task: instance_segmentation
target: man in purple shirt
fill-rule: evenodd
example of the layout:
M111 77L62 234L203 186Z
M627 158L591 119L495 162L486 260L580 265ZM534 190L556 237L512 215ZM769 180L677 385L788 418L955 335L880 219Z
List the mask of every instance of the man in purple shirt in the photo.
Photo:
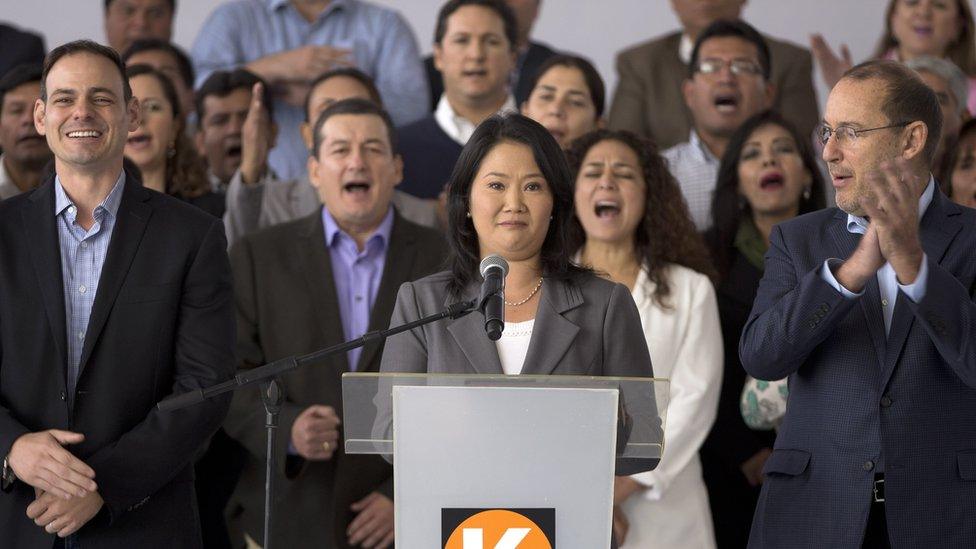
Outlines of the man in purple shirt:
M392 121L383 109L367 99L345 99L321 112L315 124L307 174L325 207L307 217L248 234L231 251L237 299L239 353L245 368L293 355L305 354L388 326L399 285L437 271L446 255L446 245L440 233L404 220L390 203L395 187L403 177ZM393 540L392 467L379 457L343 454L340 430L341 392L340 375L346 371L378 371L383 344L373 344L284 376L285 401L280 416L282 432L291 434L279 446L284 478L276 514L275 543L287 547L389 547ZM246 535L253 540L262 540L265 447L263 410L257 389L236 396L225 428L229 435L242 443L248 451L247 463L231 505L231 514L238 514Z

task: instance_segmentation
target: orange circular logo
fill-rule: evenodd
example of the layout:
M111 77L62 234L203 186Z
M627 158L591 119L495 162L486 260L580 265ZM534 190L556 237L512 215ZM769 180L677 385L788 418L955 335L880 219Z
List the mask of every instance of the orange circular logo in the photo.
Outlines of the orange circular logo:
M478 513L464 520L450 535L444 549L552 549L552 545L540 527L530 519L518 513L507 510L486 510Z

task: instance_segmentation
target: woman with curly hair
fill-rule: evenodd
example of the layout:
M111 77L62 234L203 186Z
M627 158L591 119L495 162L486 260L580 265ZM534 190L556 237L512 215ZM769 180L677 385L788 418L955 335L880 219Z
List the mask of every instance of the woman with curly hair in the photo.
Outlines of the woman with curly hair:
M206 168L185 134L185 122L176 90L169 78L159 71L147 65L138 64L128 67L126 71L134 96L139 99L142 117L139 128L129 134L124 152L140 169L144 186L182 199L218 217L223 215L225 209L224 196L212 191L206 173Z
M740 400L747 377L738 357L738 342L754 301L764 267L764 257L773 225L825 207L824 182L808 139L804 139L792 125L775 112L767 111L747 119L731 138L720 165L712 207L713 228L705 235L719 272L718 301L725 352L725 366L717 419L702 449L701 455L718 543L723 546L746 547L754 510L763 478L762 467L770 453L775 436L770 430L776 418L759 419L759 412L785 408L779 392L781 383L753 384L753 395L747 402L764 403L747 406L746 418L740 411Z
M666 452L655 470L616 479L614 495L614 528L622 547L705 548L715 547L706 489L703 483L698 451L715 417L722 372L722 344L715 293L710 278L713 273L707 250L696 230L679 187L653 143L626 131L597 130L581 137L568 149L570 164L576 175L573 249L577 250L577 262L630 289L637 306L656 376L672 379L665 437Z

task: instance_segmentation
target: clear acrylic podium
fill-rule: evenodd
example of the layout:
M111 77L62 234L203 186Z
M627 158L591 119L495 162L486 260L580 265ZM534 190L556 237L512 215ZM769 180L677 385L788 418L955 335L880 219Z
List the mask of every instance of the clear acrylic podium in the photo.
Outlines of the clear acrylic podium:
M343 375L343 435L346 453L381 454L394 462L396 546L405 548L482 547L476 543L454 543L463 535L484 535L483 548L497 546L489 531L471 532L486 511L509 510L545 531L554 547L607 548L611 537L613 476L629 474L653 468L662 455L669 382L663 379L598 377L347 373Z

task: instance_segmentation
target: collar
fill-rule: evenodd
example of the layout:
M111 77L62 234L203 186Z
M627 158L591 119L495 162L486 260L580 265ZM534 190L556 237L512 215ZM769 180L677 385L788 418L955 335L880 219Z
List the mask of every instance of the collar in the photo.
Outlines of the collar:
M93 215L101 209L113 217L117 216L122 196L122 191L124 187L125 175L124 169L120 174L113 188L105 198L93 211ZM65 209L74 205L64 190L59 176L55 174L55 216L60 215Z
M919 208L918 219L920 224L926 212L934 197L935 185L934 176L930 174L929 182L919 199ZM847 214L847 230L852 233L864 234L869 226L869 222L865 217L856 216L852 214Z
M322 213L326 242L329 247L334 246L337 238L340 234L345 236L351 240L351 236L341 229L336 221L329 211L327 207L322 207ZM384 247L389 243L394 218L392 205L391 205L383 219L375 231L367 239L367 244L377 238Z
M708 163L718 163L719 161L700 138L695 129L691 128L688 142L694 153L698 161Z
M678 53L679 59L687 66L690 62L694 47L694 42L687 33L682 33L679 44Z
M331 13L335 10L345 8L353 1L351 0L332 0L323 12L318 16L320 18ZM291 0L266 0L267 6L271 11L275 12L291 4Z
M447 99L446 94L442 94L434 113L435 120L440 128L450 137L461 145L465 145L476 127L472 122L457 114ZM517 107L513 96L508 94L505 101L496 114L504 114L517 112Z

